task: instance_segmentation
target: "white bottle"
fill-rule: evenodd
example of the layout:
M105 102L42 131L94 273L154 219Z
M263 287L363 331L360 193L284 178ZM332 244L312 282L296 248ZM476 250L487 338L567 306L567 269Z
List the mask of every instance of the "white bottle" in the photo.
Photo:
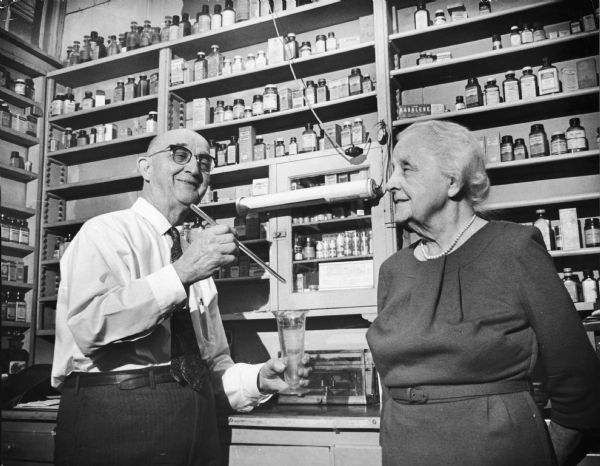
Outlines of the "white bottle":
M583 300L584 302L588 302L595 303L598 298L598 291L596 287L596 281L592 277L591 271L585 271L584 274L585 278L582 282Z

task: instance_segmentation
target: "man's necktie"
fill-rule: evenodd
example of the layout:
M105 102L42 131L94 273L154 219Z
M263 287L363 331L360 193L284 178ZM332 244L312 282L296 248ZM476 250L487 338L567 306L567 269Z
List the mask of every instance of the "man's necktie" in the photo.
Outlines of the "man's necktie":
M171 375L180 383L184 381L188 383L193 389L199 391L207 377L208 368L200 353L197 342L188 305L187 299L177 305L171 317ZM171 262L175 261L181 257L182 253L179 231L173 227L167 232L174 242L171 251Z

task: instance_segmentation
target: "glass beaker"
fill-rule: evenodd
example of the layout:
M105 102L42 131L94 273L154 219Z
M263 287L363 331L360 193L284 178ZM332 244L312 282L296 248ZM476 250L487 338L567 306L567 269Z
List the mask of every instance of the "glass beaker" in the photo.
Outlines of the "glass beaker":
M290 387L280 392L283 394L302 395L308 391L300 386L300 377L297 370L302 366L302 360L304 353L305 327L305 321L308 310L283 310L273 312L277 322L278 333L281 351L281 355L286 364L284 375L284 380Z

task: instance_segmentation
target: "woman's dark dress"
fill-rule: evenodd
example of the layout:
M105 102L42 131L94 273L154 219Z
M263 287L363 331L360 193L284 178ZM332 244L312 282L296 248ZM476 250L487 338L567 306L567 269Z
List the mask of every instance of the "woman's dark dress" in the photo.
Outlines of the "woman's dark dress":
M551 395L553 421L571 428L587 428L600 426L600 363L587 338L571 300L560 280L538 230L506 222L489 222L449 256L420 263L413 255L413 247L402 250L387 259L381 267L378 294L378 316L366 335L384 386L381 426L381 441L385 465L431 465L454 464L479 466L548 465L555 462L544 421L528 392L475 397L444 403L402 404L386 395L389 387L469 384L528 379L539 355L548 377L547 388Z

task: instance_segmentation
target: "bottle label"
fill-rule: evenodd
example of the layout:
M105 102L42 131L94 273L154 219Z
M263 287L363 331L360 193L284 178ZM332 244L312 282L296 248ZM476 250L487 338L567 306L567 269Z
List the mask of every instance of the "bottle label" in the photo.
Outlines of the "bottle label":
M585 231L585 243L586 247L595 247L600 246L600 230L596 228L591 228Z
M429 26L428 21L428 15L427 11L423 10L421 10L416 12L414 16L415 22L415 29L419 29L426 28Z
M502 144L501 147L501 160L502 162L514 160L514 154L513 149L511 144Z
M25 322L26 321L27 313L26 303L23 301L18 301L17 303L16 301L15 317L15 321Z
M23 229L21 229L20 232L19 243L28 245L29 243L29 230Z
M517 81L510 81L504 83L504 92L505 102L514 102L520 100L519 89L519 85Z
M265 159L266 155L266 151L265 146L264 144L258 144L254 146L254 155L253 159L256 160L261 160Z
M474 87L467 88L465 92L465 102L467 107L479 106L481 104L480 101L480 94L478 91L477 87L473 86Z
M535 81L534 77L531 78L523 79L521 81L522 99L529 99L537 97Z
M237 151L235 146L228 146L227 149L227 164L235 164L237 161Z
M310 132L312 133L302 135L303 147L304 151L315 151L317 148L317 140L316 135L314 132Z
M556 139L552 141L551 142L551 153L552 155L556 155L563 154L567 152L567 144L565 140L563 139Z
M588 278L582 282L583 300L584 302L588 302L595 303L598 297L598 293L596 289L596 282L592 279Z
M10 228L10 236L9 240L13 242L19 242L20 232L21 231L17 228Z
M351 140L352 144L362 144L364 141L364 135L363 126L361 125L353 125L351 133Z
M1 229L1 238L4 239L9 239L10 237L10 230L8 225L4 224L2 224Z
M538 71L538 76L540 91L540 95L551 93L559 92L559 84L557 74L554 69L549 70Z
M271 93L269 94L264 94L263 97L263 105L264 111L277 111L277 94Z
M487 89L485 93L486 97L486 105L492 105L499 104L500 102L500 94L499 89L495 88L497 89Z
M534 134L529 137L531 157L543 156L546 155L545 144L545 140L544 135L540 134Z
M567 147L569 151L580 150L584 150L588 148L587 140L585 137L581 138L582 137L579 137L575 138L568 138L567 141Z

